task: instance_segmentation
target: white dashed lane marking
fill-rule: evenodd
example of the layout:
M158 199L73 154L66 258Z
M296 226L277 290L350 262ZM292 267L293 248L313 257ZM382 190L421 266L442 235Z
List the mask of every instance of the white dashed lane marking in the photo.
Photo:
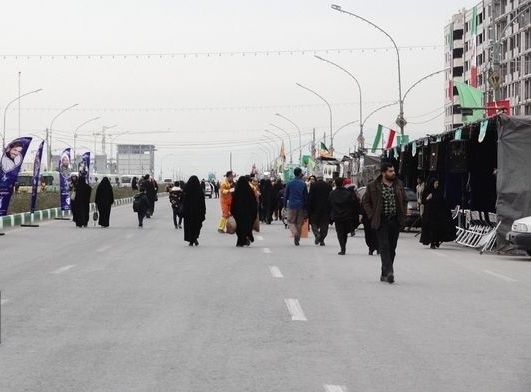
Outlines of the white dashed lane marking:
M337 385L324 385L324 388L326 392L347 392L347 391L346 387Z
M264 239L264 237L259 235L255 236L255 238L259 241L263 241Z
M0 305L3 305L7 303L9 301L6 299L1 299L0 301Z
M110 249L111 247L112 246L109 245L101 247L96 250L98 253L102 253Z
M265 254L271 254L272 252L270 248L264 248L262 249Z
M272 276L275 278L284 278L284 277L280 270L277 266L269 266L270 271Z
M516 282L518 281L510 277L488 270L484 270L484 273L498 278L503 280L507 282Z
M71 269L72 268L76 266L74 265L68 265L61 267L56 270L55 270L50 273L56 274L60 274L65 272Z
M298 300L296 299L285 299L285 303L291 316L292 321L307 321L307 319Z

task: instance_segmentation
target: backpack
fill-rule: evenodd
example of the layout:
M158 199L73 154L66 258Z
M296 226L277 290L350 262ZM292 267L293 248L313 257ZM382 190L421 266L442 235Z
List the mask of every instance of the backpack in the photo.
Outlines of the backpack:
M134 212L138 212L141 210L142 206L142 196L141 194L137 194L134 196L133 203L133 210Z

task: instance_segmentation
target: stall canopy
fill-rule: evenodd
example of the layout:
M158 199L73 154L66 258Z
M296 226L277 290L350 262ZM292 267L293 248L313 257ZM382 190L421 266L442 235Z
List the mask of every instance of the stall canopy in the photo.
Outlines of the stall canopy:
M472 115L467 116L463 115L463 119L465 123L469 123L477 121L482 119L484 114L484 110L478 108L483 108L484 104L483 99L483 93L482 91L467 84L462 82L455 82L455 86L457 89L461 108L477 108L472 111Z
M497 152L498 158L497 181L497 202L496 209L498 217L502 222L498 234L498 244L504 244L505 236L511 229L512 222L517 219L531 215L531 176L530 172L531 150L531 116L522 117L501 115L500 120L500 126L498 130L498 147Z

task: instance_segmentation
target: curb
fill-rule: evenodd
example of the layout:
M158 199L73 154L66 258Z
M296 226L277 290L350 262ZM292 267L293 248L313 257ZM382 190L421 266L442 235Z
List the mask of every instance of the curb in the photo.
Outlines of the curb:
M11 228L25 224L33 224L37 222L58 218L65 218L71 216L71 211L62 211L59 207L48 209L35 211L33 215L30 212L20 213L0 217L0 230L7 228ZM128 197L115 200L114 207L115 207L133 203L133 197ZM95 211L96 207L95 203L90 203L90 213Z

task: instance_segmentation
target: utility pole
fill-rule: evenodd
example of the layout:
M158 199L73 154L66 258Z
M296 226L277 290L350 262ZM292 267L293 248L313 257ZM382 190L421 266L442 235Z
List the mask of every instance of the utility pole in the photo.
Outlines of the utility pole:
M315 128L313 128L313 135L311 151L312 159L315 159L316 157L316 137Z
M19 98L18 103L18 137L22 136L21 135L21 101ZM21 94L21 71L19 71L18 74L18 95L20 98Z
M232 171L232 152L230 152L230 171Z

